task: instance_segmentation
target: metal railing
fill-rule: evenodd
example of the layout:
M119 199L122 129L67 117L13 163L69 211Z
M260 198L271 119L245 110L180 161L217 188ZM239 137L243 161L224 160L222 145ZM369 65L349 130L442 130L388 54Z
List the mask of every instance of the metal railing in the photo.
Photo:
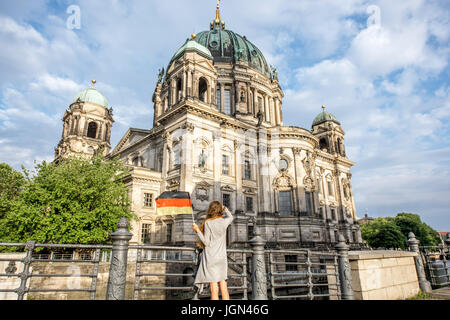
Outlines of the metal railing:
M415 260L416 270L421 291L423 292L430 293L432 289L441 286L450 285L450 271L449 266L450 250L450 235L448 235L444 245L444 243L439 246L419 246L419 242L416 238L413 232L410 232L408 236L408 243L411 251L417 254L414 258Z
M338 265L338 257L337 253L329 252L320 253L309 250L268 250L270 272L269 273L269 278L271 290L271 298L275 300L282 299L307 299L311 300L319 298L325 298L337 300L341 298ZM275 256L281 256L286 257L286 255L292 258L295 257L291 262L277 260Z
M25 295L32 293L87 293L90 300L99 299L98 281L107 279L106 300L140 299L173 298L192 299L207 298L209 293L196 292L193 282L194 271L198 261L194 248L145 245L129 245L132 234L128 232L128 221L124 218L119 221L117 231L111 234L113 245L90 245L38 244L32 241L25 243L0 243L0 247L14 247L23 249L24 258L0 258L0 262L9 261L4 273L0 273L0 277L15 277L21 280L16 289L0 288L0 292L16 293L19 300L36 298ZM255 238L249 241L251 249L228 249L228 287L231 298L247 300L287 299L354 299L348 253L349 247L341 235L335 249L323 252L306 249L284 250L264 249L266 241L260 237L259 228L255 228ZM80 281L76 287L50 288L51 278L65 278L74 279L85 278L92 281L84 281L85 287L81 288ZM79 271L75 273L64 273L57 267L60 263L66 263ZM16 263L23 263L23 270L18 273ZM296 261L287 261L285 256L296 256ZM102 273L98 274L101 262ZM39 278L43 281L30 281ZM49 296L40 296L40 300ZM104 271L109 265L109 272Z
M419 247L422 258L425 264L425 267L427 278L430 282L433 288L450 285L450 248L442 244L438 246L421 246Z
M4 247L25 248L25 257L22 259L1 258L0 261L9 261L9 265L6 269L4 274L0 274L0 277L16 277L20 279L20 286L15 289L8 289L0 288L0 292L12 292L17 294L17 300L23 300L26 294L31 293L47 293L51 292L55 293L72 292L86 292L90 294L90 299L94 300L96 296L98 271L100 259L100 254L102 249L111 249L111 246L101 245L77 245L55 244L41 244L30 241L26 243L0 243L0 247ZM43 287L35 288L31 288L30 283L33 278L70 278L74 276L73 274L44 273L32 272L32 264L36 265L43 262L56 264L64 262L79 263L91 263L93 267L90 273L76 273L76 277L85 278L91 278L91 284L89 288L66 288L62 289L48 288ZM40 254L36 252L39 248L52 249L72 249L93 250L93 255L89 261L83 257L79 259L75 259L73 254L57 255L52 253L48 254ZM23 264L23 271L16 274L17 268L14 264L18 262Z

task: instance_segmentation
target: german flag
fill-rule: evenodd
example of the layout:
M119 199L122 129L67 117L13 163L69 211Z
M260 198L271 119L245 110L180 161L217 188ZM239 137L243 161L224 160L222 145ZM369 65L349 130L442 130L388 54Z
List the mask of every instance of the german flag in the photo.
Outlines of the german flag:
M170 215L189 214L193 214L192 206L190 196L188 192L163 192L160 196L156 198L156 214L159 216Z

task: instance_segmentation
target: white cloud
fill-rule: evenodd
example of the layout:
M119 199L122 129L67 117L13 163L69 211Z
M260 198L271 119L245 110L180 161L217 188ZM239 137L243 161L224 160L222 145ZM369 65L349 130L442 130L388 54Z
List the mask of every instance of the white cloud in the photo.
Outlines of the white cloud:
M35 90L44 90L48 91L52 93L56 93L59 95L63 95L74 94L84 89L85 86L78 84L72 80L50 75L51 74L44 74L37 79L37 81L31 83L30 87Z

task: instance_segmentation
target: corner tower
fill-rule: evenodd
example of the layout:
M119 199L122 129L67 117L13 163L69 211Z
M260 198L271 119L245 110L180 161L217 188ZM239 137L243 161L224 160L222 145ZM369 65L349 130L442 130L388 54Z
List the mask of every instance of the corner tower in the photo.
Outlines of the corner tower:
M55 149L55 161L73 155L78 155L84 157L91 157L100 150L104 155L108 154L111 148L110 141L111 128L114 121L112 108L108 108L108 103L104 95L94 88L96 81L92 79L92 87L86 89L81 92L74 98L72 103L66 111L62 120L64 124L63 127L62 137L58 145Z
M342 157L346 157L345 149L344 144L344 136L345 134L341 126L341 124L335 116L325 111L325 106L322 106L323 111L314 119L312 126L312 132L319 140L319 149L326 152L330 154L336 154Z

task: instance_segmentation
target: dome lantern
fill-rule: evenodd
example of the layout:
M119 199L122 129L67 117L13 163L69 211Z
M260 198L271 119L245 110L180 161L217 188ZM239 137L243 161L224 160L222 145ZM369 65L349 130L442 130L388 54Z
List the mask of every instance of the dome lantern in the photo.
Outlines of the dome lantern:
M333 115L324 110L326 109L326 107L322 105L322 112L316 116L314 120L312 125L313 127L317 125L319 125L326 122L331 121L339 125L341 125L341 124L337 118Z

